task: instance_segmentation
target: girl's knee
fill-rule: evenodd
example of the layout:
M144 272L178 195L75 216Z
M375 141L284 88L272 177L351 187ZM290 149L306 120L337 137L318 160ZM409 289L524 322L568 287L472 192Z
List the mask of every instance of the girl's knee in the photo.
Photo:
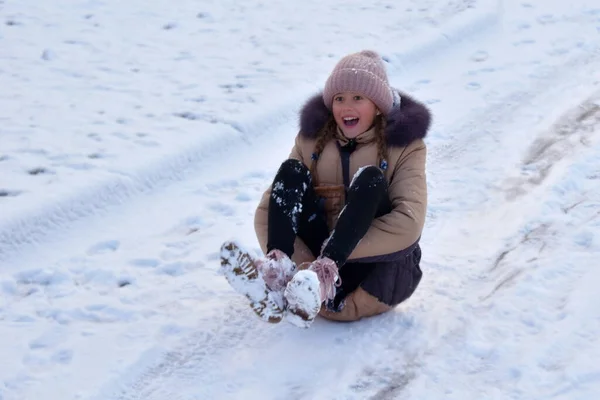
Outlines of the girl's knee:
M363 168L358 171L352 180L351 187L365 184L371 187L385 187L386 182L385 177L381 169L380 169L375 166L371 165Z
M306 167L302 161L295 159L291 158L286 160L281 164L280 168L280 172L285 172L295 174L305 174L309 173L309 169Z
M311 182L311 177L310 170L300 161L296 159L287 159L281 164L279 169L274 180L274 182L285 185L287 182L297 184L303 183L308 184Z

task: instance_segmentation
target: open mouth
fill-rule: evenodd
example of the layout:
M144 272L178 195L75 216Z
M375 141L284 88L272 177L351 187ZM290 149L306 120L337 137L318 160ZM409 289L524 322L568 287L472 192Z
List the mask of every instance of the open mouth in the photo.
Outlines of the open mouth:
M359 118L353 117L346 117L344 118L343 119L344 125L348 127L356 126L358 124L359 120Z

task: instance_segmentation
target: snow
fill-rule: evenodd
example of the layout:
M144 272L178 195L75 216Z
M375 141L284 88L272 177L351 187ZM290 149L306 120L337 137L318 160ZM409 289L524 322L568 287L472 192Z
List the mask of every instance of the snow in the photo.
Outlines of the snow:
M235 241L227 242L222 245L220 254L221 264L219 271L226 279L234 290L248 299L251 307L259 317L265 321L279 323L282 319L284 308L280 306L282 303L280 294L274 291L267 290L266 281L262 278L252 255Z
M307 188L307 183L310 178L305 179L305 183L301 181L290 187L286 187L285 182L276 178L273 179L271 196L279 207L281 213L289 217L292 222L292 229L295 234L297 234L299 229L298 223L298 219L301 214L303 209L302 198L303 198ZM293 170L287 172L288 178L293 172L298 179L304 179L299 175L305 171L299 168L302 163L298 162L299 163L293 166ZM310 175L310 171L305 174Z
M600 235L600 7L593 0L562 2L505 0L366 2L350 1L256 2L140 2L56 0L52 3L0 1L0 304L0 400L51 398L70 399L328 398L335 399L396 398L595 399L600 389L600 314L598 307ZM413 297L394 312L347 325L318 319L307 331L285 323L273 325L261 321L218 272L220 244L233 237L258 252L253 225L254 208L292 145L297 129L297 109L321 85L336 61L346 53L371 48L385 55L393 85L428 103L435 117L428 143L429 210L422 242L424 279Z
M371 45L375 41L382 44L396 44L420 26L434 26L460 12L469 5L461 2L406 1L390 24L364 34L343 18L336 22L317 0L305 2L300 6L283 1L242 5L235 1L183 2L174 8L171 1L134 2L123 8L117 1L90 1L60 0L47 7L32 1L6 3L2 39L6 44L0 51L3 62L0 80L3 116L2 179L0 190L10 200L0 218L0 223L32 219L42 202L46 207L37 214L45 221L53 215L52 225L95 212L107 203L118 203L125 198L177 176L189 164L240 140L250 140L246 134L265 132L279 119L295 115L293 104L318 87L315 78L324 77L337 59L352 49ZM377 25L382 11L396 10L398 6L381 3L369 8L358 1L338 1L329 5L330 12L348 16L358 12L368 25ZM65 197L70 197L79 213L56 209ZM263 100L274 96L284 112L273 112L273 102ZM292 81L298 92L287 94L280 90ZM49 226L38 220L39 230L48 231ZM279 21L262 25L254 21ZM33 232L27 231L20 234L27 238Z
M284 294L288 305L286 310L285 321L300 328L309 328L312 324L319 311L322 301L323 289L320 285L320 280L316 272L312 270L305 269L297 272L293 277L286 287Z

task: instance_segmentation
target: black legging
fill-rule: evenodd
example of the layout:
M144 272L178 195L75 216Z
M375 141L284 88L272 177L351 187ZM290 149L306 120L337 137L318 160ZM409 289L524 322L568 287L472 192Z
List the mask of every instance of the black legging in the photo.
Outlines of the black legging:
M300 237L316 257L320 256L323 243L330 235L324 210L320 204L321 200L315 193L309 169L300 160L288 159L282 163L274 179L269 204L267 250L278 249L286 253L290 258L293 254L295 237ZM367 166L358 173L346 192L346 204L339 216L334 230L327 244L323 250L322 255L331 258L339 267L343 266L358 243L368 230L374 218L390 211L391 207L386 180L381 170L374 166Z

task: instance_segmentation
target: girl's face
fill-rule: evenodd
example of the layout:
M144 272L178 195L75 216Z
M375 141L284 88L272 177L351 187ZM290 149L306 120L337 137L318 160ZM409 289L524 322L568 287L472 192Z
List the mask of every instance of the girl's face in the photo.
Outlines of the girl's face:
M345 137L352 139L368 130L372 125L376 116L378 111L375 105L372 101L358 93L352 92L343 92L335 95L333 99L332 111L336 122L342 131Z

